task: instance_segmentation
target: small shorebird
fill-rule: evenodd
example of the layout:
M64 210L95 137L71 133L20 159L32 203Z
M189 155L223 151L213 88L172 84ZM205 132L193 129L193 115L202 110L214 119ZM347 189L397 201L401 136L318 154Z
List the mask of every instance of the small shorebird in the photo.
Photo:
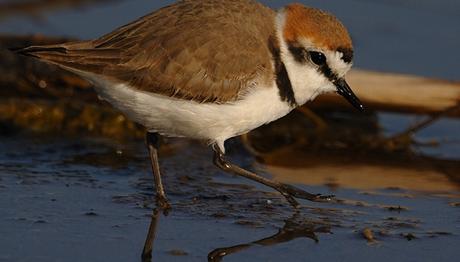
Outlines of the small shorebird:
M224 142L229 138L242 134L281 117L320 94L327 92L337 92L360 110L364 108L343 78L352 65L353 53L352 42L346 28L333 15L317 9L297 4L290 4L276 12L252 0L184 0L158 10L95 40L43 46L33 46L15 51L21 54L31 56L66 69L92 82L100 96L133 120L145 126L148 130L146 138L152 166L156 191L157 206L165 210L170 208L161 180L158 158L159 135L207 140L214 150L214 163L223 170L254 180L277 190L294 206L298 206L297 198L318 201L329 197L309 193L292 186L264 178L228 162L225 158Z

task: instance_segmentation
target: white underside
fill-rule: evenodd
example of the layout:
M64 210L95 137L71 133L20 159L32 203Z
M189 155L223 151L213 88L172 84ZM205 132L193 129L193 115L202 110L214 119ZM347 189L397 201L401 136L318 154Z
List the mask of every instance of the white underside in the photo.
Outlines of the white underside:
M91 77L96 86L96 90L102 98L124 113L130 119L147 127L149 131L154 131L166 136L187 137L195 139L206 140L210 143L217 143L224 152L224 140L245 133L262 125L275 120L289 113L293 109L285 102L281 101L278 89L274 83L272 87L255 87L241 99L235 102L226 104L204 103L172 98L166 96L140 91L123 84L114 84Z
M150 131L154 131L166 136L186 137L208 141L210 143L215 143L225 152L224 141L232 137L243 134L260 126L285 116L293 109L287 102L281 100L278 87L275 82L268 86L258 86L256 81L248 88L248 92L237 101L223 104L209 103L200 103L137 90L125 84L115 83L92 74L63 66L65 68L93 82L101 98L106 100L132 120L144 126ZM284 27L285 17L284 12L280 12L277 17L276 24L280 46L281 59L285 64L291 83L297 105L301 105L321 94L327 92L336 91L336 87L321 73L315 65L298 63L289 51L281 33ZM340 58L328 53L328 59L340 60ZM344 74L349 68L349 67L340 67ZM335 66L340 66L341 61Z

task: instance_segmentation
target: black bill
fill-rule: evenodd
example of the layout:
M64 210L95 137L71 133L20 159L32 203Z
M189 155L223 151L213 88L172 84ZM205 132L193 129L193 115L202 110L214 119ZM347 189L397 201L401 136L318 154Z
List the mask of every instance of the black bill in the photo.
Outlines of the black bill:
M360 111L364 111L364 107L361 102L358 98L353 92L347 83L343 78L342 78L335 81L335 85L337 89L337 93L342 96L351 104Z

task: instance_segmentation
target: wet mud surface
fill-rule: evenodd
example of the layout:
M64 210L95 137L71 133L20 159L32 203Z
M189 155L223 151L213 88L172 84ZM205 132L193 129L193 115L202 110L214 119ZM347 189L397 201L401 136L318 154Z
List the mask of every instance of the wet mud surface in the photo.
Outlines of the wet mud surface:
M436 190L407 190L401 187L396 179L392 187L390 181L382 186L374 185L369 189L363 189L358 186L324 183L313 185L294 183L307 191L334 194L338 197L329 203L312 203L304 200L300 209L295 213L280 195L264 187L221 172L212 165L210 148L188 141L180 140L169 141L161 152L166 190L174 208L167 217L159 213L152 222L153 197L152 180L145 149L142 140L121 143L105 139L93 139L34 137L2 137L2 150L0 157L0 241L2 248L1 261L108 261L139 261L144 242L151 222L157 223L153 248L153 261L219 261L278 261L282 259L301 261L322 259L331 260L385 261L391 259L398 261L423 261L428 258L446 262L459 255L460 216L458 182L450 180L449 187L440 187ZM230 157L235 163L269 177L274 175L266 171L276 167L259 164L234 141L229 148ZM278 170L275 177L290 183L289 171L284 179ZM349 166L350 172L359 175L360 171ZM301 175L308 178L314 175L305 172ZM324 179L333 177L333 172Z

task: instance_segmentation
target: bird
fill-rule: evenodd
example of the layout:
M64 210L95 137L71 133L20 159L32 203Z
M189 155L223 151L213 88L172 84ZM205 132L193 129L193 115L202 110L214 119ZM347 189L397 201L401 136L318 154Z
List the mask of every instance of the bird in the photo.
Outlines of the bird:
M165 211L171 209L162 181L158 153L160 145L160 136L190 138L207 142L214 152L213 161L216 166L225 171L259 182L280 192L293 207L299 207L298 199L317 201L329 200L331 196L309 193L297 187L266 178L244 169L232 163L226 158L224 142L228 139L248 132L258 127L278 119L323 93L334 92L342 96L359 110L365 109L344 78L353 63L353 44L347 29L335 16L325 11L297 3L289 4L277 10L272 9L254 0L182 0L159 9L94 40L68 42L60 44L24 47L13 51L63 68L91 82L99 96L132 120L146 127L146 142L152 168L157 207Z

